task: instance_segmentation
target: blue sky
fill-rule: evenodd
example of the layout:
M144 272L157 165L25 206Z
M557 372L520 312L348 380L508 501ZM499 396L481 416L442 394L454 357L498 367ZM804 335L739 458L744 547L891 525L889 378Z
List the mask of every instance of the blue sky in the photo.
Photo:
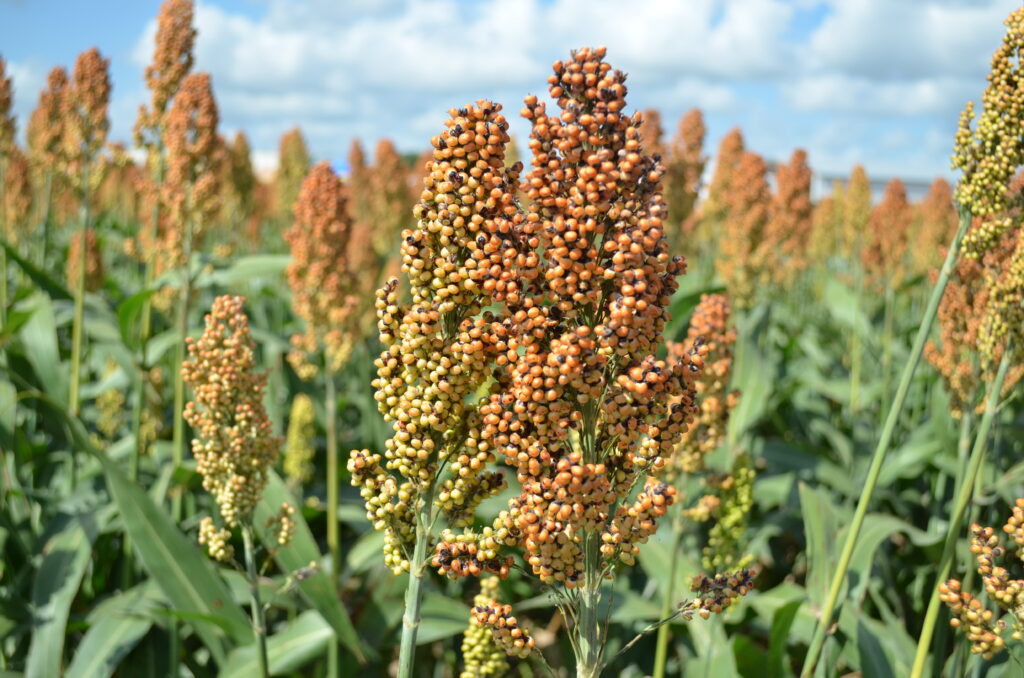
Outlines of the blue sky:
M296 124L303 128L315 157L342 160L353 137L360 137L371 150L377 138L391 137L403 151L420 151L443 124L447 108L487 97L503 103L523 144L528 128L517 116L525 93L545 94L549 64L580 44L607 44L609 62L629 73L630 103L637 108L657 107L670 134L683 111L697 105L708 115L710 151L730 126L741 125L749 147L774 160L785 159L796 146L808 149L812 166L827 173L846 173L854 163L864 163L870 174L920 179L949 174L948 157L958 113L967 99L979 99L990 57L1001 39L1003 18L1019 3L1005 0L634 0L627 5L617 0L213 0L197 3L197 68L211 72L220 107L223 133L246 129L262 167L272 166L279 135ZM158 1L0 0L0 49L15 76L16 112L23 116L33 107L50 66L72 64L77 53L96 44L113 63L112 136L128 142L137 107L146 97L141 74L150 56Z

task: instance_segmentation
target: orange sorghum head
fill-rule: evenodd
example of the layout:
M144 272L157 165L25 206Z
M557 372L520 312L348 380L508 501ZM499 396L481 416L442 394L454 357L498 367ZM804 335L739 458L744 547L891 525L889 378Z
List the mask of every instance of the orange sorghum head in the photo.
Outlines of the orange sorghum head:
M709 228L716 234L729 213L730 197L734 186L741 185L733 178L746 149L741 130L737 127L732 129L721 139L714 161L714 171L708 187L708 194L700 208L702 228Z
M665 159L665 149L663 145L663 129L661 121L661 116L658 110L653 108L643 111L641 122L638 129L640 137L640 142L645 152L650 155Z
M941 177L934 180L922 202L916 206L915 222L916 226L913 238L914 245L909 252L913 260L915 272L921 273L941 264L940 252L948 245L957 229L958 223L958 215L953 201L952 188L947 180Z
M800 148L793 152L788 163L779 165L775 171L776 188L772 203L770 222L768 228L773 240L780 243L781 255L776 258L777 264L772 277L774 281L789 285L810 263L809 244L811 240L813 205L811 201L811 191L812 171L807 162L807 152Z
M1019 141L1024 131L1019 113L1024 103L1024 88L1020 83L1023 73L1020 61L1024 47L1024 8L1017 8L1004 21L1007 28L1002 45L993 55L986 89L982 96L983 111L978 119L976 128L972 129L974 114L974 103L969 101L961 115L951 164L963 172L955 193L957 201L975 216L982 218L981 224L965 236L964 247L967 256L975 256L996 244L1004 233L1012 228L1016 219L1006 215L1011 180L1024 161L1024 148Z
M151 97L149 107L141 106L135 128L136 142L139 146L153 148L158 144L168 107L185 78L191 70L194 60L193 49L197 33L193 25L194 6L192 0L164 0L158 13L154 52L151 64L146 67L145 78Z
M731 177L731 190L725 198L728 215L721 229L721 243L716 265L725 282L731 301L741 308L748 308L754 304L757 290L772 278L777 261L776 256L779 247L778 234L767 230L770 223L771 196L767 178L767 167L762 157L752 152L744 152Z
M305 323L305 333L292 336L293 353L288 357L303 377L309 378L316 373L307 356L323 348L328 369L335 372L346 360L352 341L347 325L355 303L351 289L356 272L351 269L347 258L351 225L346 208L346 194L341 181L325 161L312 168L304 180L294 207L295 221L285 235L293 256L286 272L292 291L294 312Z
M70 86L62 102L64 119L62 139L71 181L82 191L90 187L78 185L82 178L79 174L89 165L96 162L98 155L106 143L109 124L107 114L111 90L111 85L108 72L109 60L103 58L95 47L80 54L75 62ZM98 182L101 173L93 171L88 178L90 182Z
M905 264L912 220L911 209L907 199L906 190L901 180L893 178L886 186L882 200L872 209L863 239L861 253L862 265L869 283L882 290L890 286L894 288L899 286L905 272Z
M472 612L478 625L491 631L495 645L508 655L519 658L525 658L534 650L535 642L528 630L520 625L518 619L512 615L512 605L498 603L492 598L474 606Z
M276 464L280 442L272 433L270 421L262 404L267 375L256 372L256 347L249 330L248 320L244 312L244 297L222 296L217 298L205 320L205 329L198 341L188 337L187 344L189 357L182 366L183 380L192 388L194 399L185 406L184 417L195 432L192 449L205 489L214 495L226 525L231 527L249 519L267 482L267 471Z
M48 75L46 87L41 91L37 106L30 117L26 135L30 158L37 169L41 172L55 171L62 167L65 150L63 139L66 120L63 113L65 106L64 101L69 92L69 83L66 71L60 67L54 67Z
M671 226L669 232L673 253L681 253L685 249L694 250L693 243L684 241L689 232L684 230L683 223L690 223L693 218L705 166L707 159L703 154L703 148L706 131L702 112L695 108L686 112L680 120L677 132L670 143L665 161L664 191Z
M12 112L13 100L13 91L12 78L6 75L6 61L0 56L0 167L11 154L15 147L16 123Z
M500 677L506 675L510 667L505 651L496 645L493 634L490 629L477 623L475 613L471 611L469 624L463 635L461 648L464 665L459 678L484 678L488 676ZM491 576L480 579L480 592L474 597L473 607L486 606L499 595L499 578Z
M31 170L28 159L15 145L9 154L0 162L4 163L2 175L3 181L3 192L0 207L3 211L4 236L12 245L16 245L28 236L28 230L30 226L34 193L31 181Z
M169 268L182 264L184 234L187 223L191 224L193 241L199 242L206 227L220 207L218 163L219 144L216 130L219 119L218 109L213 94L210 76L206 73L192 73L184 79L168 114L163 137L167 155L167 170L161 190L161 201L167 207L161 234L161 255Z
M704 347L703 368L696 380L699 408L699 412L694 422L681 436L672 455L671 466L674 472L696 474L704 470L704 459L725 440L729 417L739 400L739 392L729 390L736 332L731 320L731 308L728 298L721 294L703 295L692 315L685 343L668 342L669 356L683 356L692 354L697 347Z
M102 250L95 229L90 227L85 230L85 246L86 250L84 259L86 263L84 282L84 289L91 292L96 292L101 288L105 279L105 274L102 257ZM66 278L70 288L77 289L77 282L79 278L79 265L81 260L82 230L77 228L72 234L69 242L66 265Z

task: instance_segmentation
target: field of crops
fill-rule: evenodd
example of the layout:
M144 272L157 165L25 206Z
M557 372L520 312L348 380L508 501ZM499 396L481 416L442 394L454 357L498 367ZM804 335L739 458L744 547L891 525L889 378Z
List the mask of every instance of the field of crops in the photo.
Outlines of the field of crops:
M246 134L223 138L212 78L195 68L192 0L164 0L133 141L110 139L110 62L95 48L51 72L23 131L16 128L12 102L37 93L16 91L0 62L0 678L184 676L611 677L1021 677L1024 665L1024 415L1018 383L1024 374L1024 174L1024 9L1015 11L950 145L957 182L938 178L919 199L897 178L873 192L869 168L858 167L819 196L803 149L775 164L748 147L738 127L708 150L704 114L695 108L671 125L655 110L635 111L613 50L586 46L563 54L524 102L454 101L416 155L381 139L370 154L356 142L343 172L312 158L299 128L282 136L275 174L257 173ZM508 118L525 118L530 138L512 139Z

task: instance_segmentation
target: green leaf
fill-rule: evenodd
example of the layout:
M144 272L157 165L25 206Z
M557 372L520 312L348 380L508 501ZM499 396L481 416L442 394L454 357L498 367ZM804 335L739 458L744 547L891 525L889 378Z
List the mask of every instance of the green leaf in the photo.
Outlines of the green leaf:
M32 598L33 616L33 630L26 666L26 678L48 678L61 675L65 634L72 601L77 593L90 558L93 540L100 530L95 512L90 511L75 515L58 517L59 528L43 547L43 559L35 579Z
M70 301L74 298L67 288L61 284L52 276L24 258L8 243L0 238L0 245L6 252L8 257L14 261L35 284L51 298Z
M221 621L231 641L238 645L252 642L252 631L245 613L232 599L229 590L209 560L203 555L194 542L181 533L168 516L103 453L92 448L104 468L110 490L121 514L125 529L145 568L156 581L173 608L183 613L198 615L192 623L200 637L220 664L224 657L224 635L219 624L208 622L205 618L217 618Z
M786 663L787 649L787 643L793 623L803 602L797 600L786 604L777 610L773 616L771 629L768 662L769 678L786 678L793 674Z
M839 518L829 496L824 492L800 483L799 488L801 511L804 522L808 568L806 587L808 595L815 604L819 605L825 601L833 570L834 552L836 536L839 524Z
M417 644L422 645L460 634L467 628L469 623L470 609L465 604L436 592L429 592L424 595L421 607L421 622L417 638Z
M270 675L289 674L300 670L304 665L325 653L329 643L333 642L334 632L317 611L307 610L287 625L285 629L269 637L267 641L267 651ZM232 650L227 662L219 674L220 678L247 678L258 675L258 667L255 643Z
M757 348L758 324L751 322L740 330L736 346L734 369L731 382L732 387L740 391L739 401L730 415L728 426L728 440L733 444L766 413L774 379L772 363Z
M228 286L257 278L278 277L283 274L291 259L290 255L284 254L272 255L253 255L239 258L227 269L217 271L209 275L209 284ZM197 287L202 285L201 281L197 281Z
M307 567L312 563L319 563L322 557L311 530L302 515L297 511L293 518L296 522L295 531L290 544L284 547L277 546L277 538L266 526L267 521L277 515L283 502L295 507L301 506L277 474L272 469L269 473L268 483L255 512L254 521L259 537L267 549L274 552L274 558L281 570L288 573ZM365 650L347 612L338 597L329 574L322 568L299 583L299 589L306 601L317 610L336 632L340 642L361 661L365 661Z
M118 324L122 341L128 346L135 347L138 343L138 332L136 324L147 302L153 294L155 290L149 289L137 293L122 302L117 312Z
M112 675L124 658L150 629L153 623L152 613L161 598L151 580L102 602L90 615L91 626L79 645L65 678L106 678Z
M25 354L45 392L58 403L65 403L68 393L68 375L61 362L57 338L56 319L52 303L49 297L42 293L35 293L25 301L26 306L33 310L32 318L24 325L21 334Z

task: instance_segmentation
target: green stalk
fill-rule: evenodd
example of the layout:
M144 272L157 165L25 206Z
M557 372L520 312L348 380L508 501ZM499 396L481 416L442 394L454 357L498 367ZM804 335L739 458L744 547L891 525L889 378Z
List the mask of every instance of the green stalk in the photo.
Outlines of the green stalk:
M904 367L894 400L891 405L869 468L868 473L831 582L828 596L822 609L805 660L801 677L808 678L812 675L824 644L826 632L831 626L838 599L845 581L852 557L885 457L893 438L896 422L903 408L909 388L934 321L938 307L956 264L963 238L971 221L971 213L962 206L959 211L959 225L948 252L917 332L908 361Z
M598 535L594 533L587 533L584 538L584 585L579 593L578 625L576 631L578 648L576 678L599 678L601 671L602 641L600 608L602 569L601 555L598 549Z
M413 556L410 565L409 579L405 596L405 608L400 646L398 678L411 678L415 675L413 669L417 636L420 623L420 611L423 593L422 586L426 571L427 559L426 549L429 541L432 516L433 497L436 483L436 477L429 485L420 500L416 515L416 539Z
M184 226L185 230L183 241L183 262L181 288L179 292L176 323L178 334L174 367L174 398L172 448L172 459L174 468L180 467L184 460L184 421L183 414L185 395L183 377L181 373L181 365L185 362L186 345L185 341L188 333L188 317L191 287L191 277L190 262L192 241L192 225L191 218L186 218ZM176 523L181 520L181 507L182 499L180 488L176 488L172 497L172 517Z
M256 639L256 651L258 666L258 677L263 678L269 678L267 651L265 614L260 598L258 585L259 581L256 569L254 542L251 525L245 524L242 528L245 563L250 595L252 628Z
M683 541L683 514L681 510L676 513L673 523L673 545L670 560L668 587L663 602L660 618L665 620L672 612L675 594L674 587L678 564L678 555ZM653 678L664 678L667 661L667 654L669 639L671 634L669 624L664 624L658 628Z
M335 375L326 365L324 369L325 377L326 455L327 487L327 542L332 565L332 579L336 595L340 595L341 553L338 512L339 504L337 426L337 403ZM339 656L337 640L332 640L328 647L328 674L333 678L339 675Z
M87 261L86 240L89 218L89 166L88 159L84 160L82 172L82 190L80 210L80 232L78 272L74 293L74 310L72 334L72 347L69 404L69 412L72 417L78 417L80 406L80 376L83 347L84 319L85 270Z
M988 391L985 408L974 441L969 463L964 476L958 480L960 484L945 541L936 584L932 586L929 604L919 638L911 678L918 678L922 676L930 648L940 607L937 586L948 579L956 556L956 547L959 540L964 516L974 494L975 485L986 451L986 445L1001 394L1004 381L1012 359L1011 346L1006 346L996 375Z
M51 227L52 190L53 188L53 173L48 170L45 177L42 223L42 232L40 242L40 266L41 270L46 270L47 257Z

